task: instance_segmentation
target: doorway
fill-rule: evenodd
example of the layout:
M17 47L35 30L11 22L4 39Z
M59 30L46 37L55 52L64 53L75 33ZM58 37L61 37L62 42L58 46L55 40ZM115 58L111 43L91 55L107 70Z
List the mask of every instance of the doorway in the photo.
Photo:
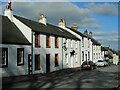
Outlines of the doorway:
M50 72L50 54L46 54L46 73Z

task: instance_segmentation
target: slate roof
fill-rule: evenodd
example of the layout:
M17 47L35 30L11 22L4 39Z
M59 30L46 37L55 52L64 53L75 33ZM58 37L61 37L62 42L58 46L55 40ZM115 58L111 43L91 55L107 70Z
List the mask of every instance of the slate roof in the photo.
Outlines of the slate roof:
M53 25L47 23L47 25L45 25L41 23L31 20L18 16L14 15L15 19L16 18L29 27L35 32L38 32L43 34L47 34L55 36L56 35L60 37L68 38L78 40L80 39L78 38L67 31L66 31L63 29Z
M88 37L86 36L82 33L69 27L66 28L68 28L74 32L78 34L83 37Z
M2 21L2 29L1 27L0 32L2 32L2 44L13 44L26 45L30 45L30 43L22 33L16 26L16 25L9 20L8 17L4 16L1 16L0 14L0 18Z
M108 51L108 49L107 48L102 46L101 49L101 51Z
M100 43L93 38L89 36L87 36L80 32L76 30L71 29L73 28L66 27L68 28L81 36L84 37L91 39L91 41L94 43L92 44L98 45L102 45Z

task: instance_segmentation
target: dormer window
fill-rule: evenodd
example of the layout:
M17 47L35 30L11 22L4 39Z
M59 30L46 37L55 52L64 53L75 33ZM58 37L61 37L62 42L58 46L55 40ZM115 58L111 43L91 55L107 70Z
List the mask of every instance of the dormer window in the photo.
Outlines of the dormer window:
M40 34L36 33L35 34L35 47L40 47Z

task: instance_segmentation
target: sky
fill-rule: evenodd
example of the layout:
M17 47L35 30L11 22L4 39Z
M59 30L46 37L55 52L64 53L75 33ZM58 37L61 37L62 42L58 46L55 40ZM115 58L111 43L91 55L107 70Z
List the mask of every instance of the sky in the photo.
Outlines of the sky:
M16 15L20 16L37 21L38 21L39 16L40 14L44 14L47 18L47 22L57 26L60 18L65 18L66 24L69 28L72 24L73 23L75 23L79 26L78 31L82 32L82 33L87 29L89 33L91 31L93 34L93 38L94 38L99 41L102 45L107 47L110 45L111 48L117 50L118 50L118 5L117 0L112 1L112 0L107 1L107 2L103 0L105 2L96 2L95 0L92 2L89 1L91 0L84 0L84 2L81 2L77 0L73 1L74 0L59 0L56 2L53 0L49 0L51 2L48 2L48 0L28 0L25 3L25 0L19 2L19 0L17 0L17 2L14 0L10 0L13 1L12 6L15 15ZM2 2L0 5L2 8L0 9L0 13L3 14L6 3L9 0L2 0Z

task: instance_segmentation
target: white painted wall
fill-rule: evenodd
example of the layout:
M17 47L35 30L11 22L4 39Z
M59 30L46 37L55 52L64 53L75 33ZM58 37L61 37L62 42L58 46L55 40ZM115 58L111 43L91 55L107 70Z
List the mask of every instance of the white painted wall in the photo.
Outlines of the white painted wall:
M51 48L46 48L46 35L40 34L40 46L42 47L38 48L35 48L35 43L34 44L33 48L34 47L33 51L34 49L33 53L34 52L33 58L35 58L34 55L36 54L40 54L40 67L41 69L33 72L36 73L46 73L46 54L50 54L50 72L62 69L62 39L63 38L59 37L59 48L55 48L55 37L54 36L50 36L50 42ZM55 54L58 53L58 58L59 56L58 63L59 61L59 66L55 67ZM34 39L35 41L35 35L33 38L33 42L35 42ZM33 63L33 68L34 66L34 61Z
M1 72L3 77L11 76L22 75L27 75L28 73L28 54L32 53L31 52L31 46L29 45L13 45L7 44L4 44L0 45L1 46L7 48L8 48L8 67L6 67L2 68L2 72L1 71L0 74ZM24 65L18 66L17 65L17 48L24 48Z
M30 43L32 43L31 38L32 29L28 27L28 26L24 24L13 16L13 21L15 24L23 34L27 39Z
M63 68L71 68L80 67L80 52L79 54L80 50L80 47L79 49L80 43L77 39L77 49L75 44L76 40L72 40L73 44L71 48L71 44L69 43L71 43L71 39L67 39L68 41L68 46L66 51L63 49L62 48L63 52ZM75 58L76 60L75 55L71 57L70 53L73 49L77 55L77 60L76 62ZM68 54L68 63L66 63L66 56L64 55ZM66 38L63 38L63 43L66 41ZM64 45L65 44L63 44L63 45Z
M93 62L97 62L97 60L102 58L101 55L101 46L97 45L93 45Z
M119 56L115 54L113 54L113 64L116 64L117 65L119 60Z

